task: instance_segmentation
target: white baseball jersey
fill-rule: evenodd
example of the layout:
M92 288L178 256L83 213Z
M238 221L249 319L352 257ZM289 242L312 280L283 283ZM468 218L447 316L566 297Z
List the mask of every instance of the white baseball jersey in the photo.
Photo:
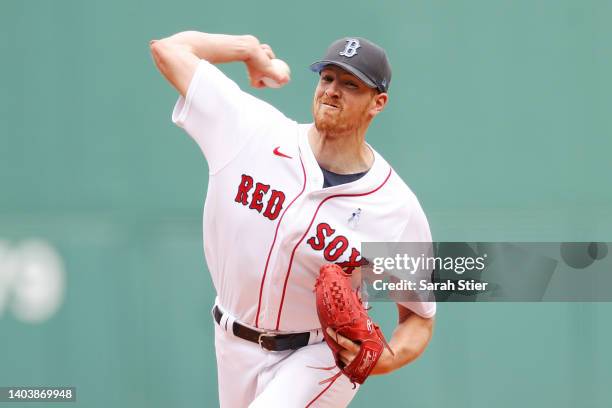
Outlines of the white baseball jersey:
M203 217L204 250L207 262L218 297L218 303L239 321L257 328L282 331L305 331L320 328L313 289L320 266L325 263L337 263L348 272L361 265L361 242L374 241L431 241L429 226L421 206L413 193L380 155L374 151L374 164L367 174L356 181L323 189L323 175L308 141L307 133L312 124L298 124L267 103L244 92L212 64L202 60L199 64L185 98L179 97L171 119L197 142L207 159L210 176ZM403 304L424 318L435 315L435 302L407 302Z

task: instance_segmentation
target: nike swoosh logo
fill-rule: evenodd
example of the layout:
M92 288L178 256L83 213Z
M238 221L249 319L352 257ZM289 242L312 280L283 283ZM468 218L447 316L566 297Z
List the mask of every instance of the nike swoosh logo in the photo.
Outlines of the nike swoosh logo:
M280 146L277 146L273 151L274 154L281 157L292 159L292 157L285 154L279 151Z

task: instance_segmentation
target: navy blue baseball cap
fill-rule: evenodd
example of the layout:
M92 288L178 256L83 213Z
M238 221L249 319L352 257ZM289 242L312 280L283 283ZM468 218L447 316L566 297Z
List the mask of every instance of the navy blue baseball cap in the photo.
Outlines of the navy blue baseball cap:
M364 38L358 37L346 37L335 41L329 46L323 59L316 62L310 65L310 69L314 72L320 73L323 68L329 65L334 65L344 69L357 77L367 85L372 88L376 88L379 92L387 92L391 79L391 68L385 50L381 47Z

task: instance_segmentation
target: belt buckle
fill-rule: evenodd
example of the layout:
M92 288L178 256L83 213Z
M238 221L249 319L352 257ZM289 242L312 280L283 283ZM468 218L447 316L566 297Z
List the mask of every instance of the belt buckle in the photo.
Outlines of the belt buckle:
M271 334L267 332L262 332L264 333L260 333L258 337L258 343L262 349L269 351L276 351L267 347L266 346L264 342L266 337L269 338L273 338L276 336L273 334Z

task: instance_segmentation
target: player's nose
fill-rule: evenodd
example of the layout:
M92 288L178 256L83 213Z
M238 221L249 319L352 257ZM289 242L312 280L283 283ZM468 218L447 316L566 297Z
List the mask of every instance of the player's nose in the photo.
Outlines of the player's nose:
M325 95L331 98L336 98L340 96L340 92L337 81L333 81L327 85L324 91Z

